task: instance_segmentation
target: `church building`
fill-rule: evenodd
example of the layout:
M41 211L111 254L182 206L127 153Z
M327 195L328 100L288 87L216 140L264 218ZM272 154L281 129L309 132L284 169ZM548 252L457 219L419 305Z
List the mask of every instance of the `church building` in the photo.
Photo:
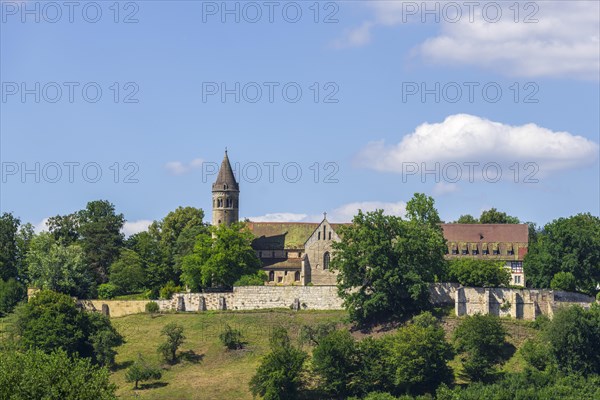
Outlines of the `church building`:
M325 213L321 223L287 222L248 222L248 227L255 237L252 245L262 263L264 269L268 276L268 285L336 285L336 275L330 268L332 242L341 240L336 231L340 226L351 224L329 223ZM528 226L524 224L441 224L448 246L446 258L466 257L502 261L511 272L511 285L525 286L522 262L528 248ZM229 224L239 221L239 185L236 180L226 151L215 182L212 186L212 225Z

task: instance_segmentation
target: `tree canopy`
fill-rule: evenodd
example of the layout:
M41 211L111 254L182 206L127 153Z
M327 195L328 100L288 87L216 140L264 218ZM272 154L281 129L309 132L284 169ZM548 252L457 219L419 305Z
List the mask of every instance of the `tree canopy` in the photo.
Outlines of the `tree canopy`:
M182 267L182 280L193 290L199 290L203 287L223 286L230 287L243 276L256 274L262 265L251 245L254 238L253 234L249 231L244 223L235 223L230 226L222 225L210 228L210 233L199 234L193 252L183 258Z
M587 213L565 218L559 218L545 225L541 232L537 233L537 241L530 243L529 250L524 260L524 271L527 277L528 284L535 288L546 288L551 287L552 280L561 272L572 274L575 279L577 290L591 294L595 293L596 287L600 281L600 218ZM566 276L556 278L565 283Z
M444 257L446 246L441 227L436 223L440 220L433 206L433 199L416 195L407 206L411 220L407 220L394 216L384 215L382 210L365 213L361 211L354 217L352 225L340 227L341 241L333 244L334 254L331 264L333 269L339 271L338 280L338 291L351 318L359 323L396 317L404 317L428 306L429 295L428 284L434 281L443 274L445 264Z

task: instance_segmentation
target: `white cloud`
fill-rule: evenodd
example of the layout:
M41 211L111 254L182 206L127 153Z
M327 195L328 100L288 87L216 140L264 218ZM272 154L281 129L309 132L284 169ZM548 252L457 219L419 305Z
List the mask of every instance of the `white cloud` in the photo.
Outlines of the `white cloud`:
M471 22L468 8L463 4L461 17L454 23L448 21L454 14L444 18L445 13L440 8L440 32L417 46L415 52L427 61L440 64L471 65L492 69L511 76L536 77L551 77L562 76L597 80L600 72L599 45L600 2L561 1L557 2L536 2L520 3L518 21L516 22L513 2L502 3L502 15L498 22L489 22L494 16L493 10L483 13L484 2L475 7ZM433 15L423 15L424 3L405 1L372 1L365 3L373 12L372 19L362 23L358 28L349 31L335 43L338 47L367 45L372 36L372 29L377 26L391 26L409 23L421 23L423 17L433 25ZM408 13L409 3L419 8L415 15ZM526 23L522 21L529 16L538 22ZM442 3L437 1L428 3L429 8ZM540 7L537 11L532 6Z
M333 210L327 217L330 222L350 222L355 214L356 215L359 209L365 212L374 211L378 209L383 209L385 214L404 217L406 210L406 203L401 201L395 202L366 201L364 202L356 202L345 204Z
M181 175L189 172L195 169L201 168L204 160L199 158L196 158L190 162L186 163L179 161L172 161L165 163L165 167L171 174L176 175Z
M34 232L36 233L47 232L48 230L48 228L47 223L49 218L44 218L43 220L36 224L34 224Z
M327 219L331 222L350 222L357 213L360 208L363 212L374 211L378 209L383 209L386 215L405 216L405 211L406 203L401 201L396 202L366 201L364 202L358 202L348 203L340 206L327 213ZM272 213L261 216L253 217L248 217L249 220L255 222L320 222L323 218L322 214L311 215L294 213Z
M435 167L435 163L440 163L440 169L452 162L458 163L464 172L463 162L478 162L482 165L488 162L496 162L505 168L516 162L523 164L533 162L539 167L539 174L544 175L555 171L592 165L597 162L599 150L598 144L581 136L577 136L567 132L556 132L531 123L519 126L513 126L466 114L457 114L447 117L442 123L425 123L417 127L415 131L403 137L398 144L387 145L382 141L372 142L360 151L355 160L358 165L380 171L396 172L405 174L409 172L410 163L415 163L420 170L423 162L428 169ZM463 179L468 177L463 173Z
M434 186L432 191L434 195L439 196L452 193L459 191L459 187L457 184L453 183L441 182L437 182Z
M130 236L137 233L147 230L149 226L153 221L149 220L138 220L136 221L126 221L123 226L122 231L126 236Z

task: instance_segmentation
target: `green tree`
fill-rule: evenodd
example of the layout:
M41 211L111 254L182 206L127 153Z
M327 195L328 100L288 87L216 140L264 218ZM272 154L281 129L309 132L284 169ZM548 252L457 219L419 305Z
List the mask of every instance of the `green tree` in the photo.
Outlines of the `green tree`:
M457 282L465 286L486 287L509 286L511 277L510 270L504 267L504 261L485 260L466 258L457 258L449 261L448 277L446 278L451 282Z
M558 272L567 272L573 275L577 284L577 290L591 294L595 293L597 284L600 283L600 218L588 214L580 214L567 218L560 218L545 225L543 229L538 235L538 240L530 245L528 253L524 260L524 272L527 277L528 284L536 288L547 288L551 286L551 281Z
M359 363L355 340L347 330L335 330L320 340L318 344L313 351L312 358L312 365L313 371L323 379L322 389L329 394L336 397L345 397L350 394L355 394L352 385L353 381L356 374L359 369Z
M161 336L166 336L165 342L159 345L157 351L162 354L165 361L172 364L177 361L177 352L178 348L182 345L186 337L183 335L184 330L183 326L176 323L170 323L165 325L161 331Z
M162 378L162 374L159 368L155 366L151 365L143 358L141 354L138 354L138 358L131 366L128 370L126 374L126 382L134 382L134 389L138 390L138 383L150 380L157 380Z
M19 249L17 243L17 232L21 221L10 213L3 213L0 217L0 280L6 281L11 278L18 278Z
M266 272L261 270L254 274L250 275L244 275L239 278L236 282L234 282L233 286L263 286L268 279Z
M118 287L123 294L137 292L145 287L146 277L143 260L135 251L127 249L122 249L118 259L110 266L110 282Z
M55 350L63 350L72 356L90 357L94 363L109 365L114 358L114 352L110 349L122 343L122 338L111 325L108 318L102 315L79 311L73 299L67 295L45 290L35 294L28 302L21 305L15 310L16 318L15 327L20 347L26 349L36 349L49 353Z
M168 275L162 283L172 280L179 285L183 258L193 251L197 235L208 233L208 226L203 223L204 213L202 209L191 207L178 207L177 209L168 213L162 220L153 222L149 229L149 233L153 236L159 239L161 246L164 251L165 258L163 267L168 270Z
M78 228L78 232L81 237L80 241L83 249L85 262L94 274L95 279L98 284L107 282L110 265L118 258L123 242L124 237L121 231L125 221L123 214L116 214L114 205L104 200L90 201L84 210L77 212Z
M161 242L159 237L149 232L140 232L129 237L126 242L126 247L140 255L144 265L144 270L146 273L146 285L152 292L151 298L158 298L160 288L170 281L178 281L179 277L168 263L168 256L167 251Z
M481 224L520 224L519 218L508 215L504 212L499 211L495 208L490 208L492 209L483 211L479 219Z
M35 236L34 227L31 223L27 223L20 226L19 230L16 237L18 252L18 270L17 274L20 282L27 282L28 280L26 257L30 247L31 242Z
M34 350L29 350L24 352L12 351L0 353L0 400L18 399L41 400L116 400L116 386L110 382L108 369L93 366L88 359L72 358L63 351L59 351L48 354Z
M236 223L229 226L223 225L211 228L212 237L209 233L199 235L195 244L193 253L184 257L182 279L192 290L196 291L203 287L221 286L230 287L242 276L256 274L261 266L260 261L251 245L254 237L244 223Z
M27 291L24 285L13 278L11 278L6 281L7 282L0 280L0 317L2 317L11 312L12 312L16 305L20 302L25 299L27 295Z
M555 274L550 283L550 287L554 290L572 291L576 291L577 282L575 276L570 272L559 271Z
M499 318L491 315L486 315L476 314L474 315L465 317L459 324L454 332L454 342L456 350L463 353L462 362L466 374L471 379L477 381L485 380L491 377L495 371L494 365L501 359L503 346L505 345L506 331L502 325Z
M466 215L461 215L455 223L464 224L478 224L479 222L479 220L469 214L464 214Z
M79 226L79 215L76 213L61 216L57 215L48 219L47 224L49 231L53 236L56 241L65 246L67 246L75 243L80 239Z
M546 326L544 336L550 345L552 354L557 361L559 369L569 373L594 374L600 374L600 339L600 306L594 304L588 311L579 306L573 306L561 308L555 312L553 319Z
M38 288L52 290L82 298L92 297L95 293L95 284L92 276L85 263L84 253L80 246L75 244L66 247L56 243L52 235L46 232L38 235L32 240L26 259L30 284Z
M394 385L399 393L410 393L415 394L433 390L442 383L450 383L453 378L452 370L448 367L447 363L453 356L452 347L445 339L443 330L431 313L427 312L414 317L409 324L399 329L397 333L386 337L388 362L393 373Z
M340 228L341 241L333 243L334 252L331 264L332 269L339 271L338 280L338 292L352 320L360 323L396 317L401 318L429 306L429 283L434 281L443 274L445 267L444 257L446 246L442 231L435 213L426 206L426 211L411 211L412 219L407 221L397 217L384 215L382 210L366 213L359 212L353 219L353 224Z
M251 378L250 385L250 389L254 396L260 395L266 400L285 400L297 398L301 380L302 373L307 354L292 345L287 332L284 328L278 327L273 330L270 339L270 351L267 355L263 357L255 375Z
M422 193L415 193L411 199L406 203L406 216L412 221L434 225L438 224L442 222L440 218L437 210L435 207L435 202L433 198Z

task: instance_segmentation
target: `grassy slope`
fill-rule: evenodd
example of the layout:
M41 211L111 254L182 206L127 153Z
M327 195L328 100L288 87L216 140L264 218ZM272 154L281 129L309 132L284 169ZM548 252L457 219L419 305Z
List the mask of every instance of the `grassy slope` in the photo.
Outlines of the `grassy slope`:
M334 321L342 324L346 314L342 311L308 311L294 312L287 310L273 310L250 312L209 312L193 314L166 314L153 317L146 314L142 314L112 319L113 323L124 336L128 342L119 348L117 358L118 368L111 378L119 387L118 393L122 398L169 399L233 399L237 400L252 399L247 384L255 372L261 358L268 350L268 339L270 330L275 326L280 325L287 327L292 338L297 338L299 328L305 324L314 324L325 321ZM137 391L132 390L132 384L125 382L126 367L141 353L151 361L159 363L159 357L155 349L162 340L160 333L161 327L170 322L177 322L184 326L187 339L180 350L185 351L192 350L201 360L185 360L165 370L161 382ZM534 331L527 322L503 319L503 323L509 332L507 351L512 357L502 366L502 370L509 371L520 370L524 365L519 353L512 354L526 338L532 336ZM223 349L217 337L225 324L241 330L248 344L246 349L238 352L228 352ZM443 325L449 339L458 322L457 317L444 317ZM459 357L450 362L455 371L458 383L466 383L461 376ZM357 332L356 337L365 336Z
M170 399L253 399L247 385L255 371L261 358L268 350L268 341L270 330L275 326L282 325L287 327L292 337L297 337L299 328L305 324L314 324L324 321L342 321L345 316L345 312L335 311L313 311L293 312L285 310L255 312L209 312L194 314L165 314L154 317L146 314L141 314L112 319L113 324L124 336L127 342L119 348L116 359L118 366L112 376L113 382L119 386L118 394L123 398ZM133 385L125 381L126 368L140 353L153 362L159 363L159 356L155 351L161 340L160 329L169 322L176 322L183 325L187 339L181 349L183 352L191 350L199 357L200 361L183 361L165 371L161 380L162 384L136 391L132 390ZM218 336L225 324L241 330L248 344L245 350L234 352L225 351L219 341Z

